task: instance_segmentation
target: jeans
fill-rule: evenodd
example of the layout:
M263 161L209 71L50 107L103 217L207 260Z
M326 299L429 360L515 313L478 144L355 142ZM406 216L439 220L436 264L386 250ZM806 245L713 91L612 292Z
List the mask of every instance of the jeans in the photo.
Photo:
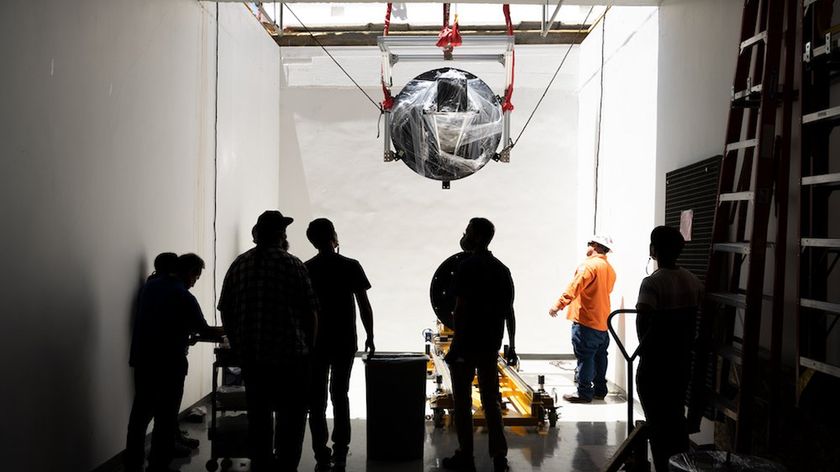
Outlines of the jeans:
M253 471L296 471L301 455L306 423L306 400L305 389L295 385L307 385L309 381L309 356L292 360L287 364L278 365L250 364L241 366L246 389L247 409L249 426L248 435Z
M134 367L135 393L129 420L126 444L125 461L127 465L142 466L144 461L146 432L151 419L155 419L149 458L150 466L159 467L168 466L172 458L177 426L177 418L183 394L185 371L180 366L170 367Z
M472 383L477 371L482 406L485 415L489 438L489 453L491 457L506 457L508 449L503 429L497 368L497 353L490 355L482 355L475 358L457 359L449 363L453 393L454 407L454 418L460 451L471 458L474 449L473 444Z
M310 386L309 411L309 423L312 440L312 446L316 461L323 463L330 461L330 450L327 446L328 434L328 428L326 419L327 399L328 388L332 400L334 417L334 427L332 435L333 447L336 457L345 457L348 452L351 434L348 392L350 376L354 361L355 353L342 354L341 355L322 353L314 356L312 366L312 380Z
M572 327L572 344L577 361L576 375L578 382L578 396L583 399L590 400L595 396L605 396L608 392L605 377L608 363L607 356L607 349L609 345L609 333L605 331L600 331L575 323Z

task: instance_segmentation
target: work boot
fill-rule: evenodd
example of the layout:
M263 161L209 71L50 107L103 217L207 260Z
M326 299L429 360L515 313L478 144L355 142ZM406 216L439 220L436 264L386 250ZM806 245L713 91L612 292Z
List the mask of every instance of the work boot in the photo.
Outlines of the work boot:
M172 448L172 457L177 458L185 458L191 456L192 450L186 445L182 443L176 439L175 443Z
M349 448L338 448L334 447L333 450L332 456L333 472L343 472L346 468L347 456L349 452Z
M171 468L168 466L153 466L151 465L146 468L146 472L180 472L180 469L175 469Z
M591 403L592 400L581 397L577 394L564 394L562 398L566 401L570 402L571 403L586 404Z
M444 468L454 470L465 472L474 472L476 471L474 459L471 455L464 454L458 449L453 456L442 459L441 463Z
M176 443L184 446L191 450L196 449L200 446L200 440L192 438L187 435L186 432L181 430L176 436Z

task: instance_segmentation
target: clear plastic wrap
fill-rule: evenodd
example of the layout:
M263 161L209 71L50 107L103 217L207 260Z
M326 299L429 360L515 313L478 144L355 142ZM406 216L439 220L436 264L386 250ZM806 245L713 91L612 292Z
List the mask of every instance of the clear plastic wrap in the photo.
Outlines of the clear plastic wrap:
M686 453L673 456L669 461L669 471L674 472L701 472L710 471L733 472L786 472L786 468L778 464L759 457L732 454L722 451L703 451L701 452Z
M467 177L482 168L495 154L501 140L503 125L503 116L499 99L485 82L468 72L452 68L442 68L423 73L408 83L395 98L390 121L392 141L398 157L415 172L430 179L449 181Z

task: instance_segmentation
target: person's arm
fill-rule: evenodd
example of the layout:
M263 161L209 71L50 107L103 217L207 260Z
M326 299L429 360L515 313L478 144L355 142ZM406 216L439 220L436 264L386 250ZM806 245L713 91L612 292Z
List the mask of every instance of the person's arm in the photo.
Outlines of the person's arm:
M373 316L372 309L366 290L360 290L355 293L356 299L359 306L361 320L367 336L365 343L365 352L369 352L369 356L373 357L375 350L373 324Z
M636 306L637 314L636 322L637 334L640 344L642 343L645 337L650 331L658 302L658 297L655 289L649 279L646 278L642 280Z
M191 334L203 334L208 332L209 326L206 321L200 306L196 298L191 293L187 292L186 302L187 324L189 330Z
M557 317L557 313L567 307L583 290L591 281L594 275L587 266L583 265L577 269L573 279L562 294L549 309L549 315L553 317Z
M303 325L304 332L306 336L308 345L312 348L315 347L315 343L317 338L318 328L318 316L319 304L310 279L308 271L302 261L299 266L300 274L300 280L302 287L301 294L303 298L302 305L306 314L310 315L309 319L305 319Z
M516 353L515 343L516 327L516 322L514 308L514 285L511 277L510 280L510 294L508 308L506 318L506 324L508 335L508 350L506 358L508 365L518 365L518 357Z

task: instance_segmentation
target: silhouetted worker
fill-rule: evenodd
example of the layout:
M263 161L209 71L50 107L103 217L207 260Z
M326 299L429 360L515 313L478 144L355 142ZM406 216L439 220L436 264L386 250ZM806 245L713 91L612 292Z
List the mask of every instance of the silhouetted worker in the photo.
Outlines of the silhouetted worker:
M572 403L590 403L593 398L604 399L608 392L605 376L608 364L607 349L609 345L609 335L607 325L607 319L610 313L610 295L615 283L616 275L606 256L613 243L610 237L596 235L587 243L586 260L577 268L573 279L559 298L549 309L549 316L556 317L558 312L568 307L567 318L573 321L572 332L572 344L577 361L575 376L577 384L577 394L563 394L564 399Z
M168 471L175 445L177 427L177 418L183 393L184 383L188 368L187 355L190 335L203 332L208 327L197 300L188 290L195 285L204 267L203 259L194 254L186 254L178 257L174 273L162 273L166 268L156 268L157 275L146 283L140 294L131 347L130 365L134 367L135 395L129 421L125 458L128 470L141 470L144 458L144 446L146 430L151 419L155 419L149 461L148 472Z
M242 363L242 374L246 389L251 465L253 471L294 471L299 463L306 422L306 388L309 381L310 358L317 326L317 303L306 268L298 258L288 253L286 228L294 219L283 216L279 211L270 210L260 215L253 230L256 246L237 257L225 276L218 307L231 347Z
M154 269L152 273L147 277L146 282L148 282L165 275L175 275L177 268L178 255L173 252L164 252L157 255L154 260L153 265Z
M506 322L508 327L509 341L508 359L510 364L516 364L515 344L514 287L509 269L487 249L495 233L495 227L488 219L472 217L461 240L461 248L469 254L460 265L454 277L451 294L456 297L454 313L454 337L445 359L450 368L454 405L454 417L459 447L453 456L443 459L442 464L445 468L464 471L474 471L473 423L472 406L472 382L477 372L481 401L485 416L489 435L489 454L493 459L495 471L499 472L507 470L507 444L504 433L500 401L497 361Z
M348 393L351 370L358 347L356 329L356 303L358 303L360 317L366 333L365 352L375 353L372 310L367 294L371 286L359 261L338 254L338 239L333 223L324 217L311 221L306 232L307 238L318 251L317 255L305 263L310 275L313 287L319 302L319 327L313 359L309 422L312 439L312 445L317 464L315 471L325 471L331 468L331 458L330 449L327 445L328 435L326 416L328 384L333 406L334 420L332 458L336 471L344 470L351 437L350 417Z
M673 455L687 451L689 446L684 404L690 376L691 364L691 351L694 339L698 312L702 300L703 286L696 276L676 263L684 245L684 239L677 229L659 225L651 232L650 256L657 261L658 269L642 281L636 307L638 311L637 330L642 345L637 376L638 391L650 431L650 443L656 471L668 471L668 459Z

